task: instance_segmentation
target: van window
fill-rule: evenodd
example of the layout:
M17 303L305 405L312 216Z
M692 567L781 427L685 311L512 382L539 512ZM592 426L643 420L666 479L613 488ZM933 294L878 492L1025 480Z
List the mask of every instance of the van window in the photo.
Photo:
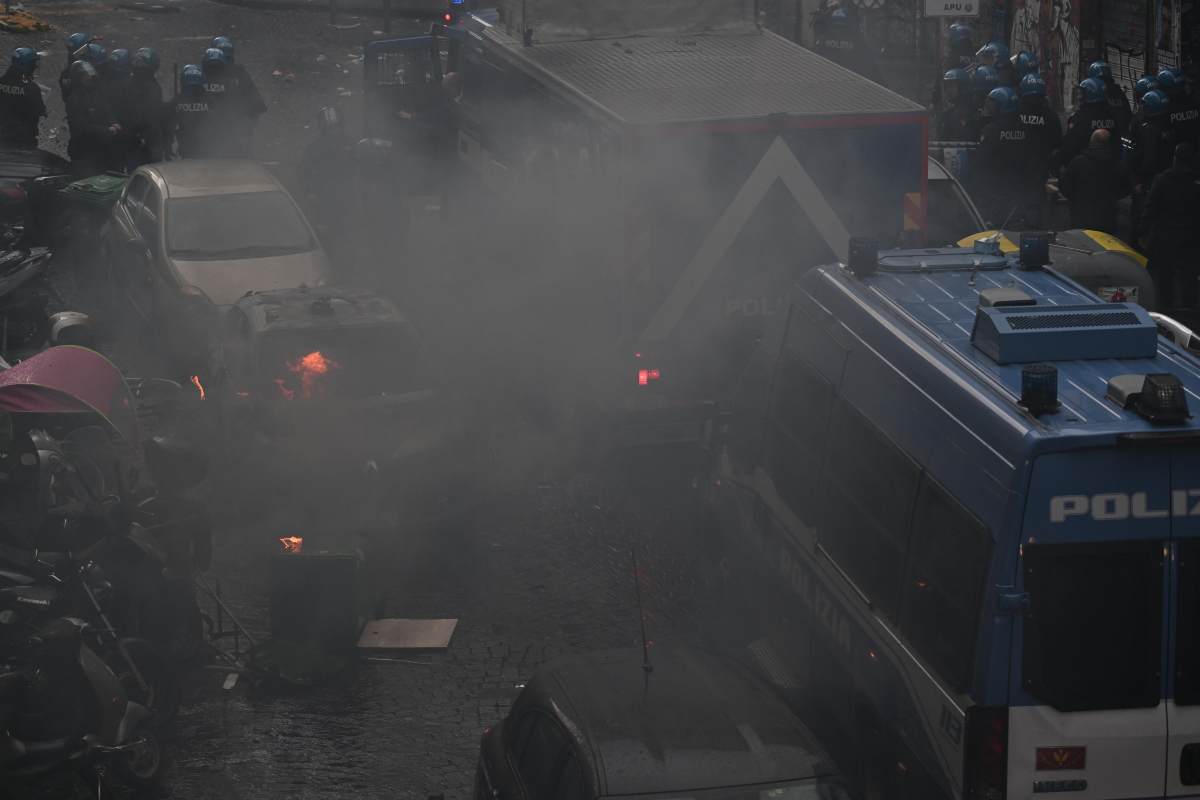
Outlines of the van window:
M1030 610L1023 623L1022 683L1028 692L1061 712L1157 706L1160 698L1163 589L1163 541L1152 541L1024 545L1023 554L1025 590L1030 596Z
M1200 705L1200 620L1200 539L1181 540L1178 546L1178 590L1175 632L1175 679L1174 698L1177 705Z
M776 371L771 405L768 467L780 495L798 517L811 525L814 521L813 510L819 506L825 429L833 392L832 385L796 356L785 352Z
M897 618L898 594L907 547L907 537L920 474L919 466L906 456L866 419L847 403L834 402L829 427L829 440L825 502L832 510L819 538L822 546L868 597L877 611L893 619Z
M952 497L935 481L925 474L917 500L902 598L901 632L945 681L960 692L969 687L982 597L991 553L991 538L985 526Z

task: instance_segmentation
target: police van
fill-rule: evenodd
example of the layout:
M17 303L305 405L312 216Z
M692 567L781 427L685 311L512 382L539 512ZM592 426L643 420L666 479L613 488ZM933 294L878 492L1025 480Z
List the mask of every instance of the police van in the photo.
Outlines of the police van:
M851 247L848 263L811 269L794 288L757 448L722 447L712 491L729 552L749 553L760 572L738 590L765 586L763 631L750 648L768 675L798 701L810 701L853 748L873 796L1011 798L1059 793L1082 799L1200 796L1200 421L1200 362L1158 332L1148 312L1133 303L1108 303L1047 265L1046 241L1028 235L1019 254L986 247L888 251Z

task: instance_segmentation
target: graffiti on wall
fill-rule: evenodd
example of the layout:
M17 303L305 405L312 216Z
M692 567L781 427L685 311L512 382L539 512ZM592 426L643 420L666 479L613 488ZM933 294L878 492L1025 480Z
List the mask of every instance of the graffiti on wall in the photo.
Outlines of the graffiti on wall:
M1041 73L1047 84L1047 96L1057 107L1065 108L1071 105L1074 90L1080 78L1080 44L1078 0L1017 0L1010 37L1010 48L1014 53L1025 50L1036 55L1041 67Z

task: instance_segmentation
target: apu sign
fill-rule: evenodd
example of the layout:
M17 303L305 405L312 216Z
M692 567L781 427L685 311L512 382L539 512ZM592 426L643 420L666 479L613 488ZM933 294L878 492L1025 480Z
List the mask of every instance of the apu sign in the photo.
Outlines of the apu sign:
M979 0L925 0L925 17L967 17L979 15Z

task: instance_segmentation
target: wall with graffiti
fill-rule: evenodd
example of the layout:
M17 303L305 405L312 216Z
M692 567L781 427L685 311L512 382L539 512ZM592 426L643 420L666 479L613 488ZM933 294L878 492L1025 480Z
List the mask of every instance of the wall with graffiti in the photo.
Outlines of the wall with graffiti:
M1080 78L1080 17L1079 0L1015 0L1009 46L1014 53L1024 50L1035 53L1041 66L1041 72L1047 84L1047 95L1056 106L1063 108L1071 106L1073 94Z

